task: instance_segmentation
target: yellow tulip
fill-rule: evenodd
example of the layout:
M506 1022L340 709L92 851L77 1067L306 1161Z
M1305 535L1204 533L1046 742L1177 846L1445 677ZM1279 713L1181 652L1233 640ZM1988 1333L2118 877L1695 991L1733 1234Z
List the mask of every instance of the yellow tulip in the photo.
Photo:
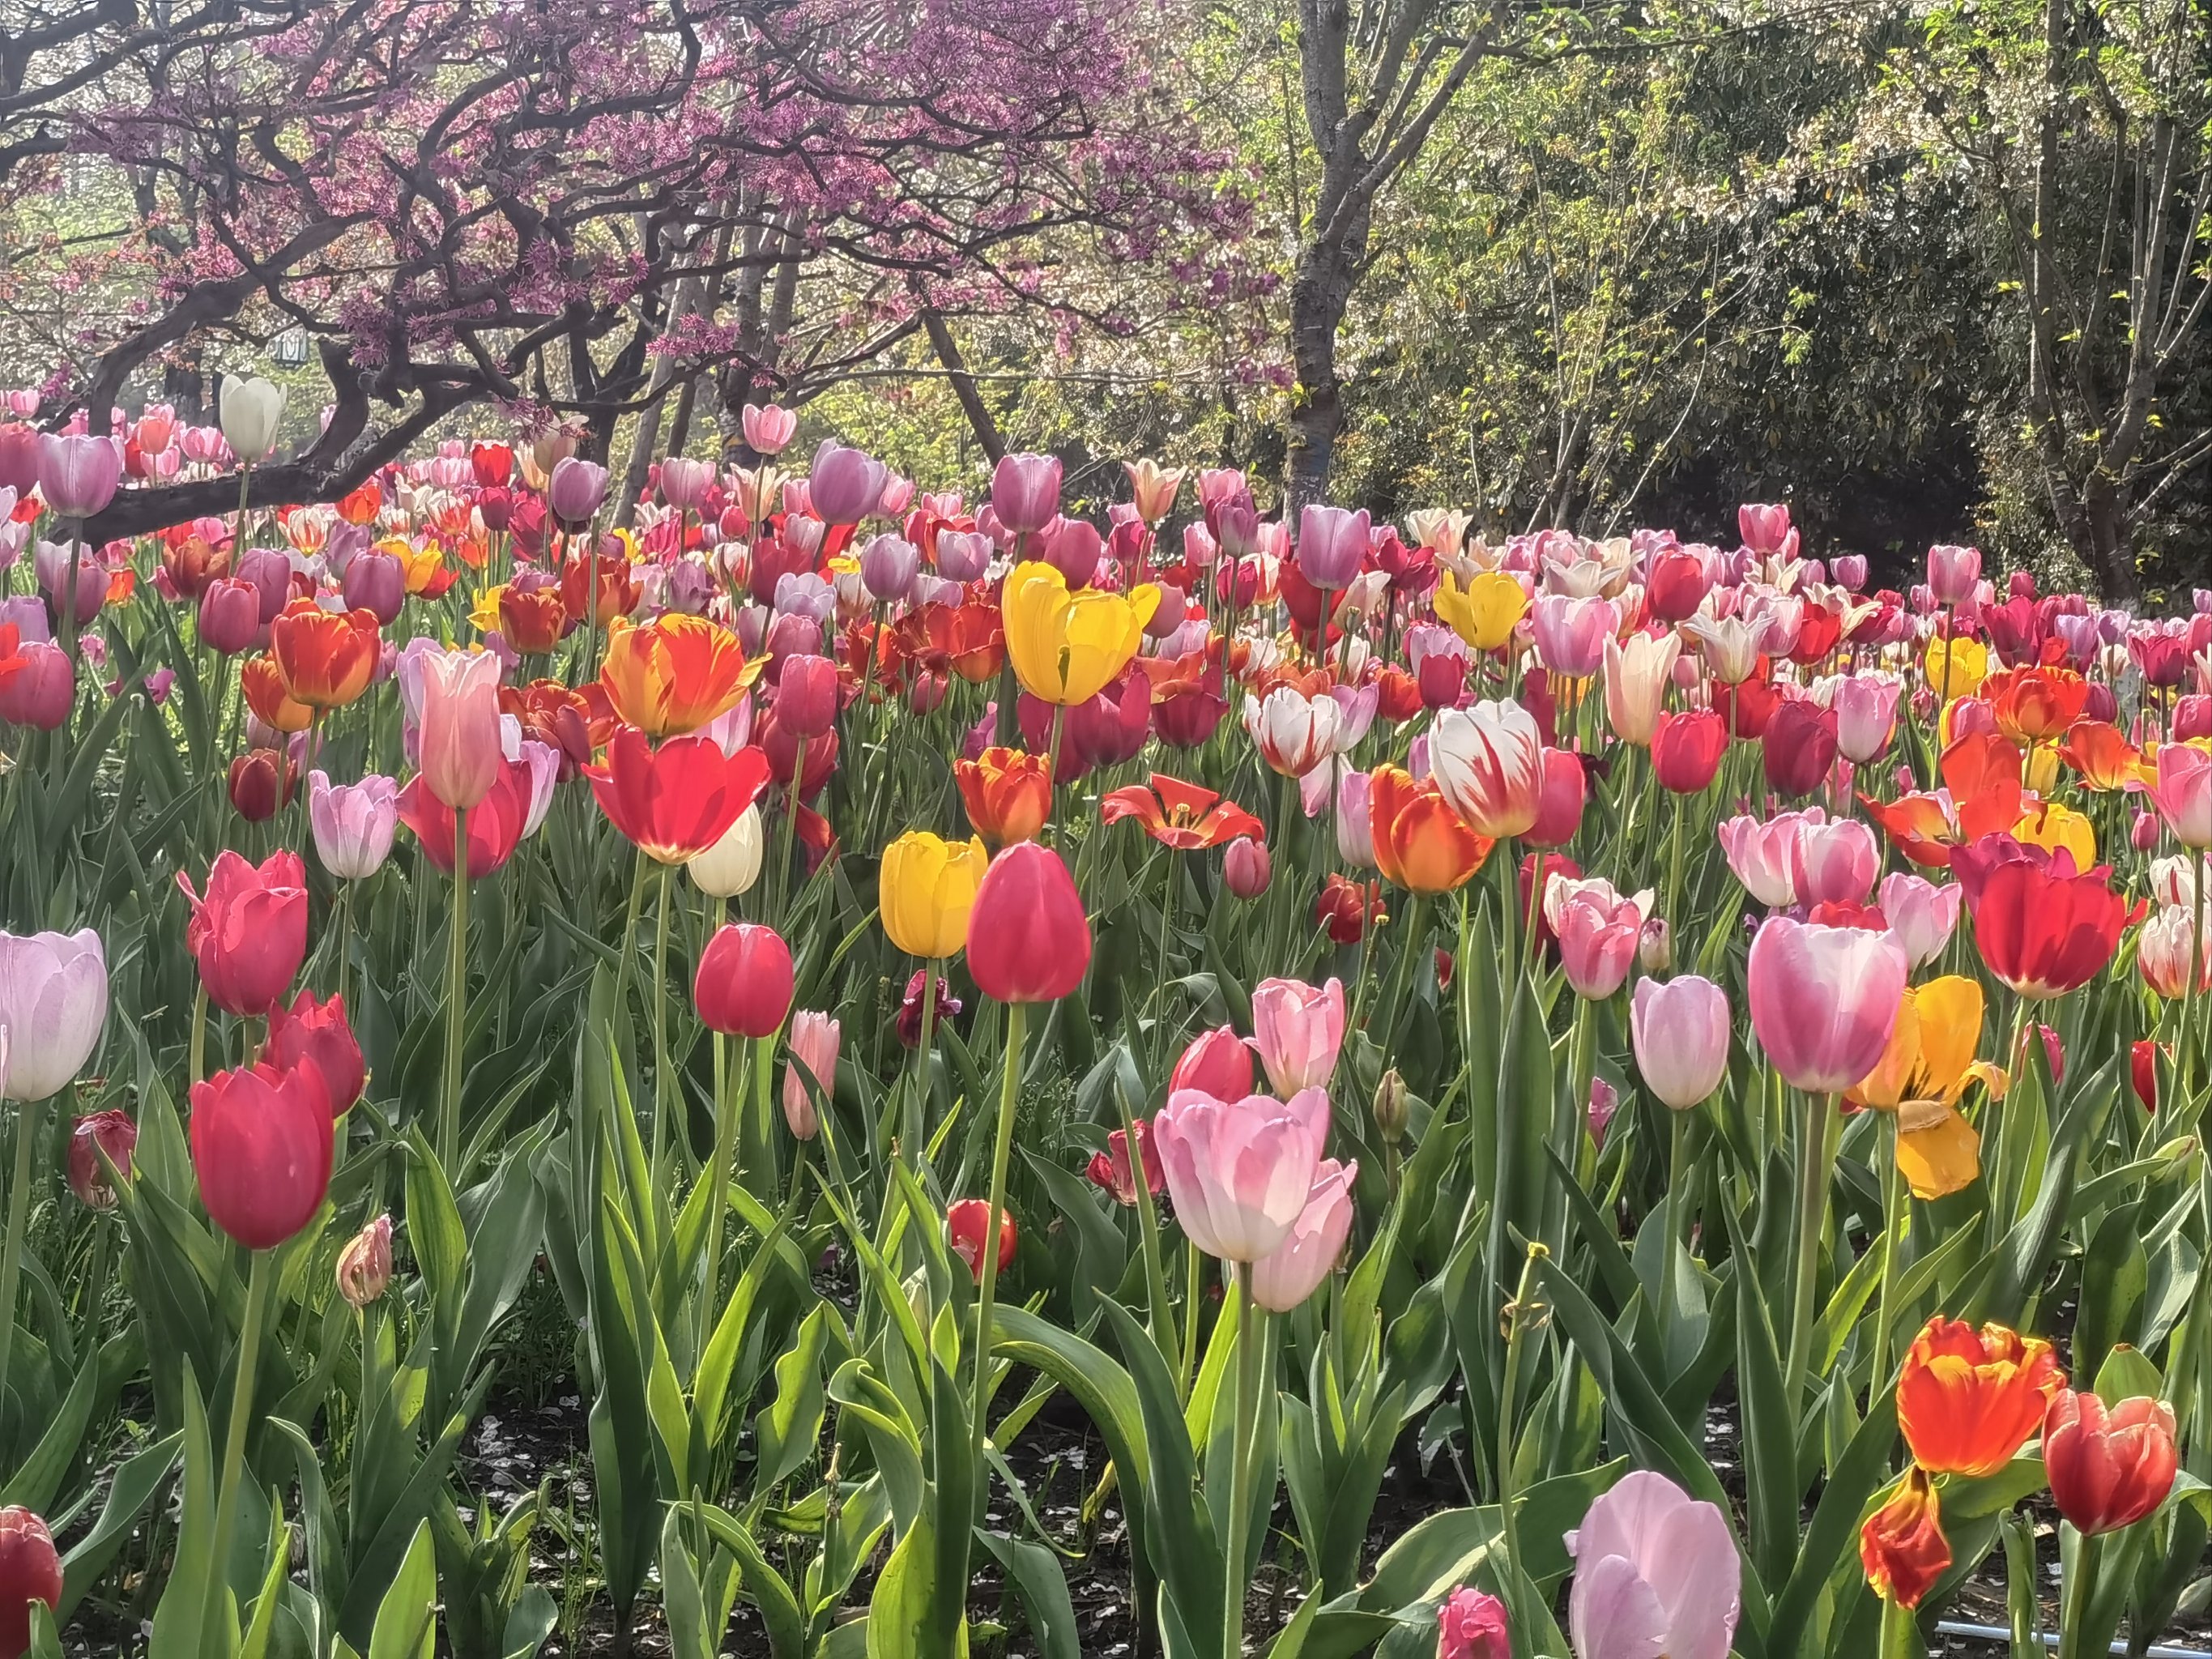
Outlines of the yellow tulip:
M1066 706L1085 703L1115 681L1135 656L1161 594L1155 586L1144 584L1125 595L1097 590L1069 591L1064 576L1050 564L1033 561L1018 565L1006 580L1001 605L1007 652L1022 688L1044 702Z
M1940 696L1947 694L1954 698L1972 694L1978 689L1988 674L1988 651L1978 641L1960 636L1948 641L1948 668L1947 679L1945 659L1947 641L1939 635L1929 640L1924 661L1928 685Z
M500 602L507 589L507 583L488 586L479 593L471 611L470 620L472 625L481 632L488 633L501 630L502 624L500 611Z
M1462 590L1449 568L1443 571L1432 601L1437 615L1468 644L1488 652L1504 647L1528 607L1528 597L1516 578L1500 570L1476 574Z
M2045 801L2029 806L2011 831L2015 839L2053 853L2063 848L2072 853L2076 871L2087 871L2097 863L2097 845L2094 828L2087 817L2059 803Z
M884 850L880 865L879 898L881 920L891 941L910 956L929 960L953 957L963 947L970 911L989 860L980 838L952 842L925 831L910 831L892 841Z
M1849 1095L1853 1103L1896 1115L1898 1164L1916 1197L1929 1200L1960 1190L1978 1175L1978 1134L1956 1108L1969 1083L1980 1080L1999 1097L2009 1081L2002 1069L1975 1059L1984 1025L1984 995L1978 981L1952 975L1905 990L1891 1040L1875 1069Z
M2048 742L2030 746L2023 768L2023 785L2030 791L2046 795L2057 788L2059 776L2059 757L2056 745ZM2086 830L2087 819L2081 821ZM2078 818L2079 814L2069 814Z

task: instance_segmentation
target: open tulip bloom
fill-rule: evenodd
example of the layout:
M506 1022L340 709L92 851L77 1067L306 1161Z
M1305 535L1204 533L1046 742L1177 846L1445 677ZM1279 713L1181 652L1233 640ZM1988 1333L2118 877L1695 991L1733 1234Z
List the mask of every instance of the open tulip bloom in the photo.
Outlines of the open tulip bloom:
M0 389L0 1656L128 1645L113 1610L143 1606L155 1659L260 1650L534 1652L557 1620L535 1490L479 1491L503 1443L486 1379L525 1377L575 1449L562 1515L581 1625L627 1643L655 1620L683 1653L975 1652L994 1627L1073 1653L1071 1607L1128 1609L1082 1639L1213 1659L1253 1651L1512 1659L1902 1659L1978 1574L2081 1658L2166 1633L2201 1570L2207 1259L2201 1119L2212 1079L2212 590L2171 617L2053 592L1953 546L1903 565L1777 501L1668 530L1498 532L1448 502L1385 520L1375 499L1277 498L1273 477L1066 447L911 481L825 428L839 400L732 381L733 465L657 380L698 365L605 346L556 413L385 453L341 399L327 454L276 383L231 379L216 409L75 410ZM817 75L762 106L827 144L798 200L674 92L662 136L730 186L669 174L670 198L773 214L813 283L880 183L832 164L862 127L944 162L937 138L826 93ZM468 239L535 234L473 212L468 125L439 149L463 267L532 315L605 280L594 262L476 269ZM1044 1476L1079 1437L1096 1443L1079 1513L1122 1518L1092 1551ZM1036 88L949 48L916 58L956 86ZM614 62L555 16L535 64ZM992 48L1099 62L1019 18ZM866 86L888 40L874 17L833 79ZM1413 1433L1461 1475L1449 1493L1391 1455ZM911 456L915 407L885 404L883 447ZM353 151L276 137L280 172ZM656 142L619 120L584 147L595 156Z

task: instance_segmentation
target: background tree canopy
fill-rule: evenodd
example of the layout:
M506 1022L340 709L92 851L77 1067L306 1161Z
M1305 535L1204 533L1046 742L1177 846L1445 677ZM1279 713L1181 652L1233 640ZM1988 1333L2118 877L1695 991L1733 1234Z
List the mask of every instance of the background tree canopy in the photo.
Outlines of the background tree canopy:
M2188 589L2212 562L2212 17L2203 0L1491 5L1448 0L975 0L895 13L860 0L629 0L538 6L242 0L152 7L0 3L0 376L42 389L42 422L87 402L205 404L216 371L279 364L295 383L295 464L267 469L269 497L333 495L474 404L580 423L595 449L636 476L665 449L743 449L737 411L770 397L928 477L1014 447L1060 453L1076 501L1133 455L1247 468L1291 501L1322 497L1386 512L1451 501L1496 533L1559 523L1595 533L1646 522L1717 534L1740 499L1788 498L1814 550L1861 550L1894 575L1931 540L1968 540L2117 599ZM133 495L133 528L227 505L186 484Z

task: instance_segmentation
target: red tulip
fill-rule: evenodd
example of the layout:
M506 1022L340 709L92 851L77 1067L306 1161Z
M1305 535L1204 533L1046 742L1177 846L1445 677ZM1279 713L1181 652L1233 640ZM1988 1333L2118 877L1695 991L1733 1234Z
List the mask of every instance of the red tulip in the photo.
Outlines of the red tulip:
M2158 1094L2157 1074L2159 1048L2154 1039L2143 1038L2133 1042L2130 1053L2130 1076L2133 1092L2146 1110L2156 1111Z
M467 873L471 880L481 880L500 868L515 851L527 821L532 793L531 773L527 764L501 761L490 791L467 811ZM452 875L455 852L455 814L418 775L400 790L397 802L399 819L416 835L431 864L442 874Z
M695 975L695 1005L702 1023L721 1034L758 1039L772 1036L780 1028L793 1000L794 985L793 962L787 945L773 928L759 924L741 923L725 926L708 941Z
M1060 855L1033 842L1007 847L993 860L978 887L969 918L967 941L969 971L983 993L1003 1003L1050 1002L1070 994L1080 986L1091 958L1092 936L1079 893Z
M1726 724L1719 714L1707 709L1682 714L1664 713L1660 717L1650 750L1656 775L1662 787L1674 793L1684 794L1699 793L1711 784L1729 742Z
M2172 1407L2152 1396L2124 1399L2108 1411L2096 1394L2062 1389L2049 1402L2043 1427L2043 1457L2053 1498L2062 1515L2085 1535L2124 1528L2154 1513L2172 1490L2177 1472L2176 1426Z
M320 1073L310 1065L282 1069L264 1060L250 1067L222 1072L191 1086L191 1148L203 1200L211 1218L231 1238L252 1249L272 1249L296 1236L318 1212L328 1189L333 1156L332 1115Z
M1387 920L1388 913L1380 882L1358 883L1334 872L1326 877L1316 903L1316 921L1333 943L1342 945L1358 943L1370 926Z
M1109 1133L1108 1149L1094 1154L1086 1169L1087 1178L1125 1206L1133 1206L1138 1199L1125 1131L1116 1129ZM1164 1188L1164 1170L1147 1121L1136 1119L1133 1122L1147 1191L1157 1197Z
M365 1062L340 998L334 995L325 1002L318 1002L311 991L301 989L289 1007L272 1011L262 1058L281 1068L307 1065L319 1074L334 1117L342 1116L360 1098L366 1079Z
M1782 702L1767 721L1761 737L1765 776L1770 786L1780 795L1793 799L1812 794L1826 781L1836 756L1838 745L1838 718L1832 708L1825 708L1806 698L1795 698Z
M1254 1068L1252 1048L1228 1024L1202 1033L1188 1044L1174 1066L1168 1088L1170 1093L1194 1088L1219 1099L1240 1099L1253 1092Z
M2075 874L2070 854L2062 852L2047 863L2031 857L2008 859L1983 872L1978 884L1966 884L1978 945L1990 971L2021 994L2038 1000L2054 998L2087 984L2110 964L2124 928L2141 915L2142 905L2131 908L2107 886L2105 869Z
M89 1208L103 1212L115 1207L117 1195L107 1165L127 1178L131 1174L137 1133L135 1122L124 1110L109 1109L79 1117L72 1133L67 1159L67 1179L73 1194Z
M947 1240L952 1250L966 1264L980 1285L982 1274L983 1249L990 1206L983 1200L970 1198L957 1201L949 1207L946 1218ZM1016 1250L1017 1230L1012 1214L1001 1211L998 1232L998 1270L1003 1273L1011 1263Z
M713 848L757 799L769 779L769 762L759 749L749 746L727 756L711 737L699 735L672 738L655 750L641 731L628 726L618 730L608 748L606 765L583 769L603 811L622 833L660 864L681 864Z
M58 1613L64 1589L64 1575L58 1553L44 1521L21 1505L0 1509L0 1659L19 1659L30 1649L30 1602L40 1600Z
M228 786L229 799L242 819L248 823L262 823L272 818L282 806L290 804L295 793L296 769L283 750L257 747L234 759L229 767Z
M210 872L204 900L180 871L176 880L192 907L185 937L212 1003L235 1015L267 1014L296 975L307 948L307 905L303 862L296 853L279 850L257 867L228 848L218 854Z
M1587 774L1580 756L1571 750L1548 747L1544 752L1544 772L1537 820L1521 838L1528 846L1548 848L1565 845L1572 839L1578 828L1587 800Z

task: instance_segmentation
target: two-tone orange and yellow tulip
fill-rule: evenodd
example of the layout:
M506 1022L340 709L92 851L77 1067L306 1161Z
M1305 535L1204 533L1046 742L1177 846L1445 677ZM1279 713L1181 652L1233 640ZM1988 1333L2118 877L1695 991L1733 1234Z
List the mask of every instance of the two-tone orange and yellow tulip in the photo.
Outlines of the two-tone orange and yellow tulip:
M1393 884L1415 893L1435 894L1458 890L1480 869L1495 843L1474 832L1444 799L1433 779L1416 780L1401 768L1386 764L1371 774L1368 805L1376 868Z
M735 635L703 617L672 611L641 626L619 617L610 623L600 680L617 718L654 738L684 734L705 726L731 708L743 693L757 665L749 665Z

